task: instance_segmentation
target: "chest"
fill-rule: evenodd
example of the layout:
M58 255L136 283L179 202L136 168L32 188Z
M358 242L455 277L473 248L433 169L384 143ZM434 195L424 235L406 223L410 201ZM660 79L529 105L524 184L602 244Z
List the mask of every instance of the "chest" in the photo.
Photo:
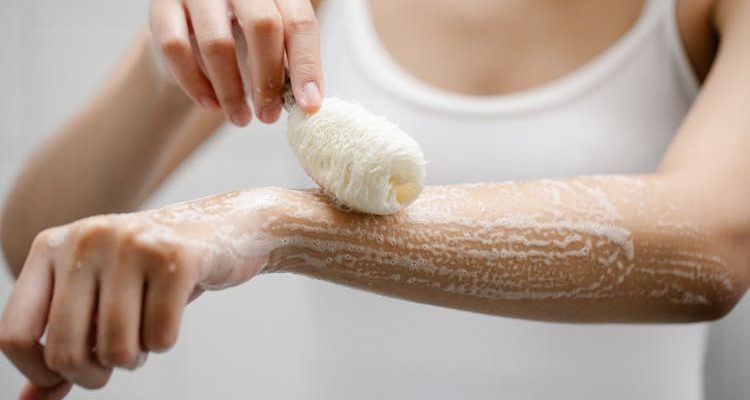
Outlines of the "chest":
M364 0L339 0L331 2L330 18L322 19L322 52L327 94L353 100L397 123L421 144L429 163L428 183L453 183L600 173L625 173L651 171L656 167L692 101L696 89L694 81L684 72L685 61L674 44L676 28L668 25L664 14L649 14L656 17L640 20L632 32L580 70L567 74L547 84L519 92L481 96L453 91L425 82L384 50L371 21L362 11Z
M417 0L406 2L395 0L369 1L370 16L380 41L395 60L412 74L430 85L454 92L482 95L505 93L522 90L543 84L565 75L597 56L632 28L639 16L643 1L615 0L575 0L565 1L533 0L480 0L461 2L446 0Z

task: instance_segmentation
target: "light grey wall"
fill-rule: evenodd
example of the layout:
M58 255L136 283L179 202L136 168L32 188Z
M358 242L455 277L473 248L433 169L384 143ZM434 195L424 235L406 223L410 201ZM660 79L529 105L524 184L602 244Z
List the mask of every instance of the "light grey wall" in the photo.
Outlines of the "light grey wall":
M300 291L308 282L294 276L260 277L244 287L211 294L211 302L199 300L188 308L178 346L167 354L152 355L145 367L133 373L118 371L108 386L101 392L73 391L72 399L168 399L243 398L304 399L311 383L305 371L313 344L306 341L305 330L309 323ZM4 198L8 188L23 161L37 144L87 99L130 40L146 21L147 0L4 0L0 6L0 154L0 198ZM279 127L254 126L246 131L230 129L221 132L166 184L150 205L156 205L237 188L270 185L288 185L298 181L298 172L287 169L294 164ZM750 399L750 384L746 378L750 319L750 300L746 299L735 311L712 330L707 359L707 399ZM14 398L24 381L4 358L0 358L0 399ZM13 282L3 268L0 278L0 307L4 306Z

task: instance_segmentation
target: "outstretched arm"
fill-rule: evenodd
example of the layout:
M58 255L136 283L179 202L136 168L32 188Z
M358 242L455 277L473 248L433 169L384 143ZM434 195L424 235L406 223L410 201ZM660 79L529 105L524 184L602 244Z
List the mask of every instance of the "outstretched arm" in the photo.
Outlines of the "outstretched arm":
M747 290L748 242L745 225L747 206L730 197L737 191L709 181L696 181L697 174L664 173L640 176L595 176L426 188L419 200L400 213L384 217L341 212L319 191L259 189L227 193L150 211L92 217L45 231L37 236L0 322L0 349L39 387L55 386L62 377L89 388L103 386L113 366L134 368L145 351L163 351L174 344L185 303L205 290L216 290L242 283L262 272L291 272L409 300L498 315L551 321L592 322L652 322L713 320L725 314ZM38 342L45 329L48 335L44 346Z
M64 379L92 389L106 384L113 366L133 368L143 359L143 352L162 351L174 345L185 303L205 290L216 290L242 283L262 272L291 272L409 300L498 315L551 321L586 322L668 322L710 320L723 316L747 290L748 254L747 207L734 196L742 182L726 188L726 180L699 181L697 173L663 173L639 176L594 176L425 188L422 197L401 213L384 217L341 212L319 191L260 189L222 194L156 210L93 217L44 231L37 236L0 322L0 348L35 385L30 389L65 387ZM46 343L39 341L46 330Z
M600 176L427 188L421 198L403 213L383 218L338 212L324 197L312 192L285 192L279 217L270 224L268 233L280 246L267 270L292 272L410 300L497 315L553 321L620 322L692 321L714 319L726 313L746 290L746 259L731 232L721 226L709 211L711 203L696 197L692 182L684 176Z

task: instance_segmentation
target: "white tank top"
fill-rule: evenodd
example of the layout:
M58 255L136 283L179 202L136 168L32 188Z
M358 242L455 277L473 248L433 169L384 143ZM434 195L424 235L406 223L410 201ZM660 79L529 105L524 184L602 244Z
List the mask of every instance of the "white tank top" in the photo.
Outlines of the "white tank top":
M687 59L677 29L674 0L648 0L636 24L605 52L570 74L545 85L514 94L494 96L470 96L446 92L422 83L395 63L377 39L365 0L325 0L320 13L326 94L356 101L399 124L420 143L428 160L427 182L433 184L559 177L587 174L634 174L654 171L699 89ZM703 397L702 367L707 324L657 325L581 325L536 322L489 316L388 298L323 282L309 281L305 294L314 347L308 373L314 386L308 398L331 399L609 399L699 399ZM310 180L300 180L300 185L311 186Z

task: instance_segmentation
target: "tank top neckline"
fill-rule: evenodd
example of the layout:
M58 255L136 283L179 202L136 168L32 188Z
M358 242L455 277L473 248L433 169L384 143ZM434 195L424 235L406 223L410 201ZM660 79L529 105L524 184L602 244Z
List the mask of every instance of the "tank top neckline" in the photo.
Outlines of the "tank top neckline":
M639 45L644 42L643 38L657 27L659 18L666 13L659 11L658 0L645 0L639 16L629 30L622 35L606 49L571 72L546 83L524 90L495 95L469 95L437 88L415 77L398 63L385 48L377 34L367 0L348 0L349 14L346 19L350 24L351 31L350 42L356 61L364 71L366 76L385 89L414 105L434 109L449 113L484 115L508 114L528 112L561 103L585 92L614 72Z

